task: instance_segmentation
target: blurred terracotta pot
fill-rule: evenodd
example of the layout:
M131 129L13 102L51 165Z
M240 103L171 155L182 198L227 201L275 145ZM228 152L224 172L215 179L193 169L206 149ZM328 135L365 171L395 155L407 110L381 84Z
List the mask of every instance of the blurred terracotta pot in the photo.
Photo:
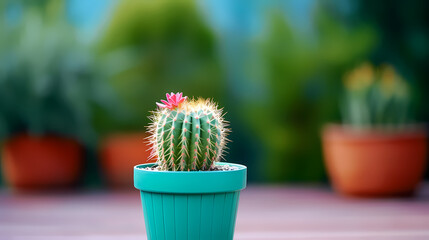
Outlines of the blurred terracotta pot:
M6 141L3 146L2 157L2 166L3 174L7 183L12 187L16 189L25 189L30 190L68 187L77 183L82 172L83 158L83 151L80 144L73 140L61 137L51 136L45 136L39 137L22 134L14 137Z
M128 189L133 190L133 169L135 165L153 162L156 160L148 161L150 151L145 139L148 136L144 133L132 133L128 134L116 134L105 138L100 147L100 159L108 185L115 188Z
M421 128L398 132L389 132L373 130L358 131L349 129L336 125L326 126L323 132L323 143L324 157L328 172L334 187L339 192L346 195L367 196L402 196L410 195L414 192L424 173L426 163L427 147L427 139L425 129Z

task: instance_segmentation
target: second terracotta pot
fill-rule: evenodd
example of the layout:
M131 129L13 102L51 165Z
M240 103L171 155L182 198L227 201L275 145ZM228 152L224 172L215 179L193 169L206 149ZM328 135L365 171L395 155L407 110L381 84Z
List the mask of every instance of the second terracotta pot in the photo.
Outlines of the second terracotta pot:
M133 169L135 165L137 165L156 161L154 159L150 161L148 160L150 153L149 147L145 138L147 137L146 133L122 133L108 136L103 141L100 148L100 160L104 172L104 176L109 186L114 188L133 190Z
M325 163L330 177L334 187L337 191L343 194L359 196L388 196L409 195L413 193L421 180L423 176L426 164L427 150L427 138L425 130L421 128L401 131L391 132L376 130L355 131L336 125L332 125L325 128L323 132L323 146Z

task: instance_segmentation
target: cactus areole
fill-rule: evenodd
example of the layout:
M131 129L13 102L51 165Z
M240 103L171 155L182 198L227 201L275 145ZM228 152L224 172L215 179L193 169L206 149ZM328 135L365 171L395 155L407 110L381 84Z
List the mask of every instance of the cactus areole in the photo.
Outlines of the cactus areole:
M152 146L152 152L151 157L156 158L161 170L170 171L201 171L212 169L215 163L220 161L227 141L226 136L229 130L226 128L227 124L223 118L222 109L218 108L217 104L210 100L202 99L189 99L181 93L166 93L167 100L161 100L162 103L157 103L158 107L150 118L152 122L149 128L150 135L149 139Z

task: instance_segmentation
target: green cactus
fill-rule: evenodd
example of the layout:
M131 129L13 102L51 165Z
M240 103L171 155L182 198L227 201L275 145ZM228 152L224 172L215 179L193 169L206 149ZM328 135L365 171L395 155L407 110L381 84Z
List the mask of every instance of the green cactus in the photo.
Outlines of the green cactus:
M150 135L149 139L153 149L152 153L152 157L157 158L157 161L162 170L175 171L187 171L210 170L215 162L220 161L225 145L227 141L226 136L228 131L226 124L222 116L222 110L218 109L215 103L202 99L186 101L186 97L182 98L182 93L167 95L167 101L163 101L166 105L162 104L158 104L159 108L156 110L151 118L152 122L149 128Z
M365 128L372 127L393 129L402 127L410 122L409 113L409 105L410 99L409 88L405 80L397 73L393 67L386 65L377 69L368 63L365 63L346 74L344 81L346 90L344 99L342 103L343 122L356 128Z

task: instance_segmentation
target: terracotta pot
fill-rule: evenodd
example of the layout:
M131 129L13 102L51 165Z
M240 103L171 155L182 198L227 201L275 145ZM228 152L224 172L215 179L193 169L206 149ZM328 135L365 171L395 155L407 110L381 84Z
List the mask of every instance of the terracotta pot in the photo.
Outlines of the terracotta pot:
M12 187L16 189L39 189L60 188L73 185L77 183L82 172L83 158L83 151L81 145L73 140L65 138L53 136L45 136L39 137L22 134L14 137L6 141L3 146L2 157L2 166L3 174L7 183Z
M150 153L149 147L146 142L145 138L147 137L146 133L132 133L130 134L116 134L105 138L100 147L100 159L102 167L103 167L104 175L109 186L116 188L132 190L133 188L133 169L135 165L153 162L156 160L148 160Z
M426 164L427 150L427 138L425 129L421 128L398 132L389 132L377 130L354 131L340 126L332 125L326 127L323 132L323 144L324 156L327 169L334 187L337 191L343 194L361 196L390 196L409 195L413 193L423 176Z

